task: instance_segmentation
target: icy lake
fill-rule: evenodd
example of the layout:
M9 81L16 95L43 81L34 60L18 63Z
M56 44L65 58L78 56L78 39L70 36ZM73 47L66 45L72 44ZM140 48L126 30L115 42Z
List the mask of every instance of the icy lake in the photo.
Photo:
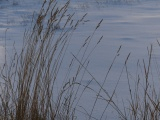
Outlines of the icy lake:
M137 2L127 2L129 3L122 2L108 3L104 0L71 0L70 6L68 11L72 13L75 12L75 16L74 19L76 20L80 19L83 15L87 13L85 20L88 21L79 26L72 36L72 41L69 46L65 59L68 64L72 57L71 53L75 54L79 51L80 46L87 37L93 33L95 28L99 22L103 19L101 26L97 29L92 38L93 43L90 44L90 49L92 49L99 38L103 35L103 38L89 57L90 63L87 68L94 77L98 80L100 84L103 84L104 79L107 72L120 46L121 46L120 52L115 61L104 85L105 90L109 93L112 93L118 81L118 85L116 91L116 98L115 99L121 108L123 107L122 103L122 99L129 99L128 82L125 70L123 69L127 56L131 52L127 65L130 75L130 79L134 81L136 79L137 61L141 63L143 62L143 59L147 61L148 56L148 52L147 48L150 49L152 43L153 47L153 53L154 57L157 62L156 64L153 64L153 68L154 82L158 84L159 78L158 76L160 73L158 66L160 65L159 61L160 57L159 46L156 40L160 40L160 0L145 0ZM37 14L43 0L38 0L33 2L33 0L28 0L24 2L24 0L15 2L18 4L13 4L13 2L1 0L0 3L0 62L1 66L4 62L5 52L5 45L6 43L7 53L12 55L12 48L15 41L15 47L19 50L22 45L23 34L25 30L30 24L32 17L34 11L36 15ZM89 99L97 97L88 91L87 91L82 98L77 109L84 112L77 113L80 117L77 118L80 120L89 119L83 113L87 110L90 114L95 99ZM96 119L100 118L105 108L104 104L107 102L103 101L98 102L93 113L93 117ZM119 119L116 113L112 107L109 107L103 117L102 115L102 120L106 118L110 120ZM92 78L87 72L82 81L83 84L87 84ZM97 89L97 83L93 82L89 85L95 89ZM59 4L61 7L65 2L61 0ZM64 65L63 68L65 72L67 66ZM60 78L64 78L61 75ZM79 107L83 105L83 108Z

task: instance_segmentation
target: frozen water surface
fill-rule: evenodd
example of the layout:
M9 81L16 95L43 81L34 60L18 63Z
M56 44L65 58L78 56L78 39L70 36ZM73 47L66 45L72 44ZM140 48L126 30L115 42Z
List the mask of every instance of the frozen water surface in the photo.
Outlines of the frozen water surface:
M160 39L160 1L143 1L139 2L117 3L119 2L114 3L110 2L109 4L103 0L96 2L93 0L86 1L88 0L79 1L77 0L71 0L71 3L69 7L69 12L75 12L75 20L79 20L83 14L88 13L87 17L85 18L88 22L83 25L80 25L73 35L71 44L68 50L68 55L71 56L70 53L76 54L79 49L78 49L83 42L89 35L93 33L94 29L101 19L103 19L101 26L96 32L93 37L93 41L100 38L103 34L103 39L94 52L89 58L91 61L87 69L95 76L98 81L102 84L106 74L120 45L122 45L122 48L120 52L120 55L115 62L113 68L108 76L107 81L104 86L107 91L111 94L114 89L121 73L124 63L128 54L131 53L128 63L129 70L133 75L133 79L136 72L136 66L138 59L141 61L147 58L147 47L150 47L150 44L153 44L154 48L153 53L154 51L155 58L159 59L160 57L157 41ZM5 49L5 39L6 43L7 53L11 54L11 50L15 41L15 46L19 49L22 45L23 32L27 27L30 23L33 13L34 12L38 12L42 2L42 0L29 0L25 1L20 1L15 4L11 2L4 1L0 1L0 64L4 63ZM121 105L122 99L129 98L128 93L127 81L125 72L123 72L118 85L116 94L117 94L120 107ZM81 100L80 105L84 106L84 108L90 112L93 105L94 100L88 99L88 96L95 98L95 96L92 96L92 92L88 90L84 95ZM104 109L106 102L100 101L96 106L93 115L95 118L99 118ZM116 119L117 117L115 112L110 108L102 119L105 119L105 115L108 119ZM82 83L87 84L91 80L91 76L86 75ZM93 81L90 85L96 89L97 86ZM83 114L79 119L88 119ZM64 5L64 1L59 1L60 5ZM77 108L81 110L83 108Z

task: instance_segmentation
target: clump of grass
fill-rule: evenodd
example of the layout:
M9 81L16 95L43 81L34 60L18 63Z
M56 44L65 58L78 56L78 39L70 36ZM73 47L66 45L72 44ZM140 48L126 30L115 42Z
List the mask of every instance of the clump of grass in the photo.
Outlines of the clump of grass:
M129 82L128 83L129 87L130 95L130 100L129 115L130 119L134 119L132 120L139 119L152 120L156 120L160 119L159 112L160 114L159 103L159 86L157 90L157 85L154 84L160 83L157 80L155 72L159 74L159 73L155 68L159 67L158 66L158 64L157 60L153 58L153 49L151 44L151 48L148 51L148 60L146 63L144 59L141 65L139 61L137 62L137 78L135 86L135 90L132 90L130 86L131 86ZM138 73L141 69L141 73L142 74ZM127 72L126 70L127 76L128 76L128 70ZM157 66L155 67L154 67L154 63ZM129 81L129 76L128 78L128 82ZM143 74L143 76L140 75ZM153 70L154 69L154 72Z
M124 102L125 100L124 106L124 111L122 108L120 109L115 102L116 101L112 101L112 103L115 103L113 107L118 113L120 117L120 119L127 120L156 120L160 119L159 112L160 114L160 105L159 98L160 100L159 93L159 88L158 86L159 82L157 78L158 77L159 78L159 63L155 57L154 59L153 53L153 49L152 44L149 50L148 48L148 60L144 59L143 59L141 63L139 59L137 63L137 68L135 77L134 78L136 79L133 79L132 75L129 71L127 66L127 62L125 62L125 65L126 77L128 81L128 88L130 98L126 100L125 98ZM128 103L129 101L129 105Z
M1 91L0 100L1 104L0 109L0 119L5 120L9 119L18 120L52 120L56 119L61 120L63 119L68 120L76 118L75 113L77 104L80 97L77 100L79 88L81 85L81 81L78 83L77 79L84 66L85 69L89 62L87 60L95 48L103 37L98 40L97 43L89 53L85 59L87 53L88 47L96 30L97 30L100 25L102 21L98 24L94 31L92 35L87 38L77 54L75 55L71 53L73 58L69 66L68 71L64 80L61 81L62 85L56 94L55 90L57 89L56 82L61 80L57 77L62 74L60 72L69 43L72 35L76 29L78 25L82 22L87 14L83 15L81 19L76 22L72 20L74 14L68 14L67 11L70 1L66 2L66 3L62 8L58 7L57 2L53 0L45 0L36 21L33 21L32 27L24 33L23 44L22 50L18 53L14 47L15 53L10 61L5 58L5 63L1 71ZM78 61L78 67L74 75L70 78L69 76L75 61ZM80 52L84 53L80 61L78 58ZM84 86L84 90L89 87L88 86ZM82 80L84 74L86 70L83 71ZM70 29L65 29L69 26ZM80 94L82 95L84 91Z
M120 54L121 46L118 49L112 62L107 71L101 84L92 73L88 70L89 62L90 64L89 58L97 46L103 38L103 35L95 42L94 46L90 46L93 37L96 31L100 26L103 20L100 21L94 29L92 34L88 36L84 42L80 47L78 53L70 52L72 59L68 66L66 74L61 73L61 69L64 64L67 51L71 38L79 24L85 19L86 14L79 20L75 22L73 19L74 13L70 14L67 12L70 1L69 1L62 7L58 7L57 1L51 0L45 0L36 21L33 21L31 28L24 33L23 44L22 50L18 53L14 47L14 54L12 59L10 60L5 59L5 63L0 72L1 79L0 112L0 119L5 120L64 120L77 119L77 112L82 113L87 120L96 119L102 120L104 118L108 108L110 106L119 114L119 119L130 120L136 120L140 119L149 120L155 120L159 119L159 95L153 84L151 85L149 80L152 75L151 68L152 64L152 46L148 53L149 56L147 64L143 59L143 64L137 63L137 72L134 90L130 80L130 74L128 70L127 64L130 54L130 52L126 58L122 70L112 93L107 92L104 85L105 85L112 68ZM124 70L126 70L130 97L129 106L124 108L123 112L121 108L120 109L114 99L119 81ZM95 96L90 111L88 111L82 106L78 104L86 90L90 90ZM99 102L103 102L104 106L103 111L100 116L95 117L94 113ZM88 74L91 78L87 84L82 83L85 74ZM91 87L90 84L94 81L98 87L98 90ZM140 75L144 76L143 83L142 85ZM62 85L60 86L56 85L58 81ZM63 80L58 76L64 76ZM140 68L140 74L138 72ZM81 107L81 110L77 109Z
M66 14L68 5L69 5L69 0L62 8L58 8L55 1L51 0L49 1L44 1L41 9L37 19L33 26L33 29L26 31L24 35L24 43L22 51L18 54L15 49L15 53L10 63L6 61L3 67L1 74L3 80L3 84L1 87L2 92L0 97L1 99L1 109L0 113L1 119L30 120L28 119L37 120L62 119L70 119L75 116L70 113L70 101L70 96L66 97L66 102L61 100L62 95L63 91L60 95L57 103L54 103L53 98L53 89L55 86L55 82L64 57L69 40L70 36L76 28L78 24L74 25L71 24L72 31L63 30L58 37L54 39L56 31L55 26L58 26L64 18L65 14ZM62 29L64 29L71 21L73 15L69 15ZM64 105L60 102L65 102ZM45 21L46 25L43 25Z

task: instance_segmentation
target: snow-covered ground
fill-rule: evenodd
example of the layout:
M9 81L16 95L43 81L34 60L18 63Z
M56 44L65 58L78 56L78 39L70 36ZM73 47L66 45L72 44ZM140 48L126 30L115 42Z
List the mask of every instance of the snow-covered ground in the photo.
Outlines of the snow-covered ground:
M122 50L121 48L120 54L115 63L111 72L108 77L105 85L105 89L110 92L113 91L119 78L122 69L126 58L129 53L131 53L128 63L128 68L131 73L135 78L137 60L139 59L141 63L143 58L146 59L148 55L147 51L147 47L150 47L150 44L153 44L154 48L154 57L158 59L160 58L159 50L157 42L160 38L160 1L157 0L147 1L144 0L140 2L109 2L109 3L104 0L71 0L71 3L69 7L69 12L75 12L75 20L80 19L85 13L89 13L85 19L85 20L89 22L79 26L72 37L72 42L71 42L68 50L68 54L72 53L76 54L79 49L81 43L92 33L94 29L101 19L103 19L101 26L96 32L93 37L93 41L100 38L103 34L103 39L89 59L91 60L88 70L93 74L100 83L103 83L104 78L107 72L120 45L122 45ZM4 63L5 51L5 40L6 42L7 53L12 53L13 44L15 41L15 46L18 50L22 45L23 35L24 31L30 24L32 17L33 13L37 13L41 6L43 0L24 0L15 2L11 1L0 0L0 64ZM118 85L117 92L118 100L120 100L119 105L122 98L128 98L128 89L126 75L124 71ZM105 102L100 102L102 103L98 103L98 108L96 105L96 111L94 111L93 116L99 118L104 109ZM84 97L79 104L84 106L85 109L90 111L93 101ZM117 117L110 108L107 119L116 119L113 117ZM88 83L91 78L89 75L83 80L84 84ZM88 92L87 91L86 96L91 95L92 97L92 93ZM60 0L60 5L64 4L64 0ZM92 83L91 85L96 88L96 83ZM85 120L85 116L80 118Z

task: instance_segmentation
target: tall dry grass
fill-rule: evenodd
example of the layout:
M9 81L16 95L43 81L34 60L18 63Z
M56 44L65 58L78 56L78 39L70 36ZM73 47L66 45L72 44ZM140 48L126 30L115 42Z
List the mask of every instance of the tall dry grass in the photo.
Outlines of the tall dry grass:
M69 0L63 7L59 8L56 4L58 4L53 0L48 1L44 1L36 22L33 25L32 29L25 32L24 37L24 43L23 48L20 54L17 53L16 50L12 60L8 64L7 60L4 65L2 70L1 75L3 82L1 86L2 93L0 97L1 99L1 108L0 117L5 120L10 119L22 120L26 120L33 119L31 120L68 119L74 119L74 112L71 107L70 100L71 98L70 93L66 94L66 99L62 98L63 96L63 92L67 91L65 87L61 90L59 94L56 102L53 101L53 89L55 86L55 81L57 80L57 76L61 67L66 50L68 42L70 41L70 37L80 21L78 21L74 26L71 22L73 15L68 15L65 24L61 27L62 31L59 36L54 39L58 27L62 20L66 19L66 14L69 3ZM71 30L66 30L64 29L69 23ZM44 21L46 24L45 26Z
M72 60L68 66L66 74L64 74L60 71L65 63L65 58L70 41L71 43L71 38L77 28L84 20L87 14L77 21L73 21L74 14L68 14L69 0L63 7L59 7L55 0L45 0L36 21L33 21L31 28L24 33L23 44L22 50L18 53L14 47L14 54L11 60L7 60L5 55L5 63L2 68L0 73L1 77L0 112L0 120L73 120L77 119L77 111L82 113L88 120L94 119L103 120L110 105L118 114L118 119L127 120L159 120L159 95L154 85L149 82L152 75L152 45L148 53L148 59L147 64L144 59L141 65L139 61L137 63L137 72L134 87L131 83L130 74L127 65L130 56L130 52L124 62L122 70L112 93L110 93L104 88L112 68L120 54L121 46L119 47L111 64L106 72L106 74L102 83L100 83L92 73L88 70L89 58L103 38L103 36L98 39L93 46L90 46L95 33L100 26L103 20L99 22L93 31L93 33L86 38L76 54L71 52ZM123 110L119 107L114 98L121 76L124 70L127 76L130 98L129 100L129 106L123 105L125 106ZM95 97L89 99L94 99L92 107L90 111L85 110L84 106L79 106L79 103L83 95L88 90L95 94ZM104 109L100 116L95 117L94 112L95 114L97 103L103 101ZM85 74L89 75L92 79L86 84L82 83ZM91 87L90 84L94 81L98 87L98 90ZM57 82L62 83L58 90ZM78 107L80 107L85 111L79 111ZM60 76L64 76L64 79L60 79ZM157 61L156 64L158 66Z
M68 68L68 72L64 75L61 75L60 71L63 64L67 49L71 39L72 35L78 26L84 19L87 14L77 21L73 21L74 12L73 14L67 13L68 8L70 1L66 2L64 6L59 7L55 0L45 0L36 21L33 21L30 29L25 31L23 41L23 45L22 49L19 54L16 50L16 48L13 49L14 53L11 60L7 60L7 58L5 55L5 63L1 71L1 87L0 104L1 102L0 111L0 119L5 120L55 120L65 120L76 119L75 113L78 102L80 98L78 95L79 90L81 85L81 81L77 82L78 76L82 70L82 68L87 66L88 62L88 58L94 50L99 43L102 37L99 39L94 47L89 53L86 58L84 57L87 53L89 45L95 32L99 27L102 21L97 25L92 35L87 38L81 46L79 52L75 55L71 52L73 58ZM78 66L75 71L75 73L70 79L69 75L76 60L78 61ZM62 84L58 92L55 92L57 86L56 81L61 81ZM84 53L81 60L77 60L80 52ZM59 76L66 76L64 80L60 80ZM87 86L83 86L84 90L88 87ZM83 75L85 72L87 70L83 70ZM80 94L82 95L84 91Z
M160 106L159 87L159 61L155 55L154 54L153 49L153 45L151 45L149 49L148 47L148 59L143 59L142 61L138 60L137 63L137 68L135 78L136 79L132 79L126 63L126 65L125 68L128 81L128 89L130 96L129 100L128 101L129 104L128 105L124 107L124 110L123 115L125 115L125 119L136 120L159 120L160 118ZM157 40L158 44L160 43Z

